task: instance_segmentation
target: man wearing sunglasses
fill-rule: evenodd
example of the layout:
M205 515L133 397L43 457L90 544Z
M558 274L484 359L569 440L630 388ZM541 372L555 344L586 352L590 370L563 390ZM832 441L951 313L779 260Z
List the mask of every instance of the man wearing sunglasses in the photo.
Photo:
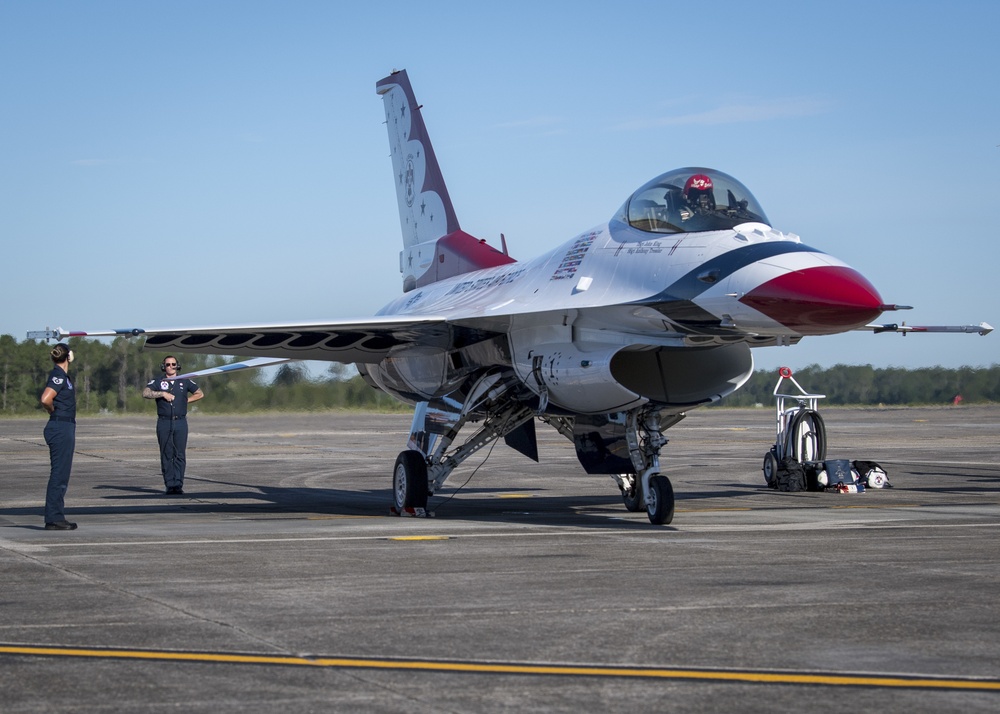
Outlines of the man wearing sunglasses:
M186 419L187 406L205 396L196 383L189 379L177 377L179 366L177 359L173 356L166 356L161 365L164 376L150 381L143 390L143 398L155 399L157 403L157 436L161 457L161 468L167 495L182 495L186 458L186 449L188 437L188 427Z

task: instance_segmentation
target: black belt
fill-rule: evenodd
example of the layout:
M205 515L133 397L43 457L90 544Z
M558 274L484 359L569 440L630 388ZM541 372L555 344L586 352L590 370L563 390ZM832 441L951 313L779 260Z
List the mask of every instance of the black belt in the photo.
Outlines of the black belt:
M161 415L157 418L165 420L182 420L186 418L186 415L174 416L167 416Z
M49 420L52 421L75 423L75 418L71 417L66 417L50 415Z

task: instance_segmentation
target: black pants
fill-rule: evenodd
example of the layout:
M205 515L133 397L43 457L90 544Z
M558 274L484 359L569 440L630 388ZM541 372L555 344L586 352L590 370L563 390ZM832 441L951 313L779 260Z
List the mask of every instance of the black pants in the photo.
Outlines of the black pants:
M160 449L161 459L161 470L166 488L183 487L184 476L186 463L186 449L188 437L188 426L185 419L158 419L157 426L157 437Z
M75 423L66 421L49 420L44 429L44 437L50 452L50 474L46 491L45 514L45 523L52 523L66 520L64 512L64 497L68 487L75 446Z

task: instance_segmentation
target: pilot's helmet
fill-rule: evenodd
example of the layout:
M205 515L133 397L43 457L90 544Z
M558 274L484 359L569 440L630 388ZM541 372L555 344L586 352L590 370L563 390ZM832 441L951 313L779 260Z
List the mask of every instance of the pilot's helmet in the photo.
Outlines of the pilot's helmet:
M683 191L687 204L698 209L709 211L715 210L714 187L711 177L704 174L693 174L686 182Z

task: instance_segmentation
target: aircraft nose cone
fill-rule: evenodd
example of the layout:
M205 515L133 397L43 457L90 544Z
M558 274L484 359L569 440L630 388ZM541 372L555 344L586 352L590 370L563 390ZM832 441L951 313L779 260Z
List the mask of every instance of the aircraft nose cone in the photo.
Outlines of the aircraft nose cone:
M852 268L837 266L820 266L789 272L761 284L743 296L740 301L801 335L819 335L840 333L869 323L883 311L882 298L868 280Z

